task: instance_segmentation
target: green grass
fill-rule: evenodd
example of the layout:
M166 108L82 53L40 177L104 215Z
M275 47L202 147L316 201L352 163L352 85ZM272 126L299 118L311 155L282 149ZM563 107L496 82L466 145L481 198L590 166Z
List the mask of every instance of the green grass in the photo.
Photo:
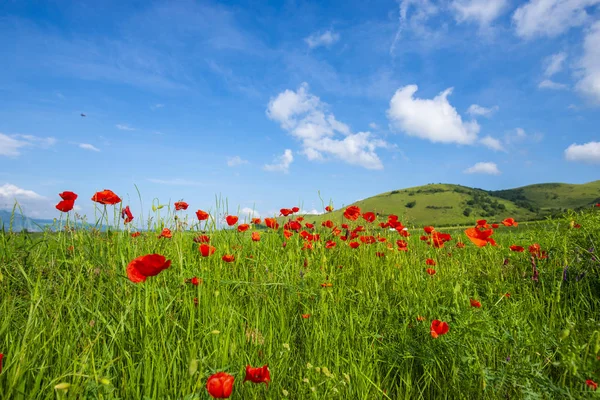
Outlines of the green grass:
M588 210L513 228L500 227L494 234L499 246L478 248L470 243L461 229L439 229L451 233L454 239L438 250L418 239L422 231L412 231L407 252L387 249L386 243L365 244L354 250L323 228L313 250L302 250L304 242L297 234L285 241L281 231L261 231L261 242L251 242L249 232L209 231L216 254L202 258L192 232L173 232L173 239L158 239L155 231L133 239L125 230L106 233L84 231L36 234L0 233L0 353L6 354L0 380L0 399L144 399L207 399L206 378L222 370L236 376L232 399L283 399L291 399L538 398L600 398L585 385L585 379L600 380L600 267L597 260L600 243L600 213ZM125 270L131 259L154 252L173 260L170 268L138 285L128 281ZM508 245L517 244L525 247L538 242L549 258L537 261L539 281L533 281L530 254L509 252ZM269 387L242 382L246 365L270 367L272 380ZM447 321L451 331L435 340L429 333L432 319ZM366 234L382 235L393 244L400 235L357 220L368 228ZM427 257L437 261L435 276L425 273ZM204 280L198 287L185 282L194 275ZM222 262L222 254L235 254L235 263ZM334 249L325 249L324 241L332 239L338 243ZM483 303L480 309L470 307L470 297ZM162 213L166 226L173 225L172 215ZM571 219L582 225L580 229L569 229ZM60 383L69 384L68 390L54 389ZM466 248L456 248L456 241L466 242ZM333 287L321 288L323 282L331 282ZM568 264L566 281L562 274Z

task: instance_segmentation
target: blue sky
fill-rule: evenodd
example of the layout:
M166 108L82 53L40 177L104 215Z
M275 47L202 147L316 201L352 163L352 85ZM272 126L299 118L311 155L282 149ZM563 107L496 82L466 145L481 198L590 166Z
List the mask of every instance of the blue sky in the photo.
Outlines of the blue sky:
M215 195L227 199L230 213L253 208L264 218L282 207L301 206L304 211L323 211L319 196L338 207L385 191L431 183L455 183L487 189L502 189L543 182L586 183L600 178L600 0L444 0L360 1L328 2L244 2L59 1L37 2L7 1L0 3L0 46L3 56L0 65L0 208L10 208L16 198L29 216L56 217L60 191L69 190L79 193L78 212L93 216L92 194L107 187L121 196L137 216L147 212L154 197L164 204L182 199L190 203L190 211L215 209Z

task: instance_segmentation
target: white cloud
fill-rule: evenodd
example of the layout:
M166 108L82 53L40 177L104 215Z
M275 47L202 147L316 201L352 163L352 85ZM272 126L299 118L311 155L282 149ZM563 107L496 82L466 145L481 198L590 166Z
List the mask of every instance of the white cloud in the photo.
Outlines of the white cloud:
M538 84L538 88L542 89L561 90L565 90L569 88L568 85L552 81L553 80L545 79Z
M240 210L240 216L246 216L250 218L259 218L261 217L260 213L252 208L246 207L245 207Z
M516 29L516 33L523 38L529 39L538 36L543 36L554 37L574 27L580 26L586 23L590 17L585 9L600 3L600 0L530 0L527 4L520 6L514 13L512 19Z
M454 12L457 22L474 21L483 26L487 26L502 14L507 8L508 4L508 0L453 0L450 6L451 10Z
M560 52L547 57L544 62L545 66L544 76L548 78L561 71L563 67L564 62L567 56L565 52Z
M278 172L289 173L289 167L293 161L293 155L291 149L286 149L283 155L276 157L273 164L265 164L263 168L265 171L274 172Z
M592 164L600 164L600 142L588 142L588 143L580 145L574 143L568 147L565 151L565 157L567 161L582 162Z
M56 143L56 139L51 137L43 138L31 135L24 135L20 134L8 135L0 133L0 156L6 156L15 157L21 154L19 149L23 147L27 147L31 146L36 147L47 148L52 146Z
M44 197L40 195L33 191L20 188L15 185L7 183L0 187L0 197L8 199L20 199L18 198L27 199L43 199Z
M308 93L308 85L304 82L297 91L286 90L270 101L266 112L268 117L277 122L294 137L300 140L303 148L302 153L311 161L325 161L327 154L350 164L358 165L370 169L382 169L383 165L375 152L377 148L388 147L386 142L376 138L369 132L352 133L350 127L337 120L334 115L326 110L326 104L322 103L319 98ZM344 137L339 139L335 136L340 136Z
M53 201L31 190L24 189L9 183L0 186L0 209L5 209L10 211L15 205L15 201L18 205L17 212L29 217L38 218L51 218L56 215L57 211L54 206L59 200Z
M389 50L390 55L394 56L397 43L399 42L402 35L403 30L411 31L415 33L417 37L424 38L430 37L432 35L426 26L426 24L429 19L441 10L429 0L397 0L399 5L399 19L398 26L396 33ZM412 5L413 12L409 14Z
M248 162L247 160L243 160L242 158L238 156L233 156L235 157L228 157L227 161L227 165L230 167L233 167L245 164L249 163Z
M432 142L466 144L471 144L475 142L480 128L476 121L463 122L461 117L453 106L448 102L447 97L452 93L452 88L447 89L432 99L421 99L412 97L418 90L417 85L408 85L397 90L390 102L390 107L387 111L388 118L395 129L402 131L407 135L429 140Z
M328 30L322 33L316 33L306 38L305 37L305 41L311 49L316 47L323 46L328 47L340 40L340 35L330 30Z
M600 103L600 21L596 21L590 28L585 37L583 47L584 51L582 59L580 61L581 73L581 77L576 86L579 91L589 97L597 103Z
M16 156L20 155L19 148L29 145L27 142L18 140L11 137L7 135L0 133L0 155L7 156Z
M505 151L504 147L500 141L500 140L494 138L490 136L485 136L487 137L481 138L479 142L486 147L496 151Z
M374 130L375 130L379 129L379 125L377 123L371 122L370 124L369 122L369 127Z
M504 138L504 142L508 145L512 144L526 141L530 143L536 143L540 142L543 138L543 134L538 132L530 134L526 133L523 128L519 127L505 134Z
M475 117L476 116L481 116L488 117L490 116L500 108L497 105L489 108L484 107L476 104L472 104L467 111L468 114Z
M151 109L154 110L159 109L164 107L164 104L162 104L158 103L160 104L155 104L150 106Z
M179 178L173 179L162 179L148 178L147 180L154 183L161 184L169 185L182 186L200 186L204 183Z
M100 152L100 150L94 146L90 144L85 143L81 143L80 145L79 143L79 147L83 149L93 151Z
M323 213L313 208L312 210L307 210L303 209L298 212L298 214L305 215L320 215Z
M483 174L498 175L501 173L498 168L496 164L492 162L479 162L474 165L464 170L463 172L468 174L472 174L476 173Z
M135 129L135 128L128 126L130 125L124 124L117 124L116 127L117 129L129 131L134 131Z

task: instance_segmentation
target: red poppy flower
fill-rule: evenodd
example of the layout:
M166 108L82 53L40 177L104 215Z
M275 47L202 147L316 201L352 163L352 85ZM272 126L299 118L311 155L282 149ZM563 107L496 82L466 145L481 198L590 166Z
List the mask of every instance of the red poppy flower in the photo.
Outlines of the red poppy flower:
M436 229L432 226L426 226L423 228L424 230L427 234L430 234Z
M126 206L125 208L121 210L121 216L124 220L125 225L126 224L131 222L134 218L130 210L129 206Z
M511 251L518 252L523 252L524 250L525 249L521 246L516 245L512 245L509 247Z
M292 210L293 213L296 213L300 211L300 208L298 207L293 207Z
M284 229L296 231L299 231L302 227L300 223L296 221L289 221L285 224L284 225Z
M325 247L325 248L329 249L333 248L337 245L335 241L331 240L330 240L326 242Z
M265 218L265 223L267 227L273 229L277 229L279 228L279 224L275 218Z
M260 367L254 368L247 364L246 369L246 375L243 382L249 381L248 380L254 383L265 383L267 387L270 380L270 372L267 365Z
M259 224L261 223L261 219L259 218L252 218L251 223L254 224Z
M326 212L331 212L335 209L331 206L326 206L325 209Z
M598 387L598 383L597 383L590 379L586 380L586 385L592 389L592 390L596 391Z
M222 256L222 260L226 262L230 263L235 261L235 259L234 255L227 254Z
M313 248L313 244L310 242L305 242L303 245L302 250L312 250Z
M376 243L376 240L374 236L370 235L371 236L360 236L360 241L363 243L367 244L371 244Z
M299 216L294 219L298 222L302 222L304 219L304 217L300 216Z
M354 249L358 248L360 245L360 243L354 241L349 243L349 246Z
M260 233L258 232L252 232L251 237L252 241L260 241Z
M131 237L137 237L141 235L141 233L139 232L135 232L131 234Z
M209 236L205 235L200 235L198 236L193 238L193 241L196 243L209 243L210 241L210 240Z
M436 270L432 268L427 268L426 271L430 276L432 276L436 274Z
M118 203L122 201L121 200L115 193L110 190L105 190L98 192L97 191L91 199L91 200L98 203L106 205L113 205Z
M479 308L481 307L481 303L479 301L472 299L470 299L470 304L472 307Z
M547 254L546 252L541 250L541 246L536 243L530 246L529 247L529 251L531 255L538 258L543 259L547 258Z
M367 212L362 215L365 220L370 223L374 222L376 218L376 217L375 213L371 212Z
M172 238L172 234L169 228L164 228L158 238Z
M507 218L502 221L501 221L503 225L508 227L512 226L517 227L518 225L518 223L513 219L515 218Z
M196 215L199 221L203 221L208 219L209 218L209 214L206 212L202 210L197 210L196 213Z
M494 233L493 229L481 230L476 227L465 230L465 233L472 242L479 247L485 247L489 242L492 246L496 245L495 241L490 237Z
M74 206L74 200L62 200L55 206L56 208L57 209L62 212L68 212L72 210Z
M179 201L174 203L175 209L176 211L181 210L187 210L188 206L189 206L188 203L187 203L183 201Z
M381 252L376 252L376 256L379 257L385 257L385 253Z
M436 261L430 258L427 258L426 261L426 265L436 266L434 265L436 265Z
M388 227L389 225L389 223L385 222L381 222L378 224L380 228L384 229Z
M485 227L487 228L488 226L487 221L482 219L483 220L477 220L476 222L477 226Z
M310 318L311 314L302 314L302 318L305 319L306 319Z
M63 212L67 212L73 209L74 205L74 201L77 199L78 195L73 192L69 191L65 191L59 194L62 200L55 206L58 210Z
M442 233L435 231L431 234L431 239L432 243L435 248L442 248L444 245L444 243L451 240L451 235L446 233Z
M409 234L408 230L403 229L399 231L399 234L403 237L408 237L410 236L410 232Z
M440 321L436 319L432 321L430 328L430 333L433 338L437 338L439 335L443 335L447 333L449 331L449 327L447 323L445 322Z
M250 226L247 224L239 224L237 228L238 232L244 232L249 229Z
M291 209L283 208L281 209L280 210L280 215L283 215L285 217L290 215L294 213L293 212Z
M286 229L284 229L284 232L283 232L286 239L289 239L292 235L293 237L293 232Z
M499 228L499 224L495 223L494 223L490 226L494 229L498 229Z
M238 220L238 217L236 216L229 215L226 217L226 221L229 226L232 226L236 224Z
M171 263L171 260L166 260L164 256L157 254L150 254L148 255L140 256L129 263L126 270L128 277L134 283L144 282L147 277L157 275L162 271L170 267Z
M207 257L215 253L216 248L207 244L202 244L199 246L199 250L201 254L203 257Z
M357 206L350 206L345 210L343 216L347 219L355 221L359 218L361 211L359 207Z
M398 247L404 248L408 246L408 243L404 240L397 240L396 243Z
M64 200L69 200L74 201L77 199L78 195L73 192L69 191L65 191L59 194L59 196Z
M198 278L194 276L195 277L191 278L189 282L193 285L196 286L203 283L203 279L202 278Z
M314 224L310 223L305 223L305 228L310 229L314 229Z
M462 242L458 242L456 245L457 248L464 248L465 246L466 245Z
M232 392L235 378L231 375L224 372L219 372L209 377L206 384L206 388L209 394L214 398L229 398Z
M2 353L0 353L0 374L2 373L2 369L3 363L4 354Z

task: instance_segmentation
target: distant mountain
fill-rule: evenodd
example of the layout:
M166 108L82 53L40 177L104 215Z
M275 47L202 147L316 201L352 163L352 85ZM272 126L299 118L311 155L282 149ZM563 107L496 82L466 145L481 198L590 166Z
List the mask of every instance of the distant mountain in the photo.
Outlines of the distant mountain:
M29 232L41 232L48 228L51 228L54 224L55 228L59 226L59 221L50 219L38 219L27 217L21 214L15 213L13 216L12 211L0 210L0 230L8 231L11 227L11 219L12 221L12 232L20 232L25 229ZM99 230L106 231L106 225L102 225ZM64 226L66 221L63 220L60 226ZM82 226L79 222L77 225Z
M51 226L54 222L53 220L41 219L35 219L27 217L17 213L16 212L13 216L11 211L0 210L0 230L8 231L11 226L11 219L12 221L12 232L19 232L25 229L31 232L38 232L43 231L45 226Z
M432 225L438 226L471 224L477 219L486 219L490 221L499 221L510 216L520 221L544 219L548 215L560 213L568 209L577 209L590 206L600 201L600 180L584 184L568 184L558 183L536 184L508 190L492 191L451 184L431 184L386 192L340 207L333 212L316 216L305 215L305 221L319 223L326 219L341 221L344 208L350 205L356 205L363 211L371 211L379 214L383 217L392 214L398 215L404 224L417 226Z

